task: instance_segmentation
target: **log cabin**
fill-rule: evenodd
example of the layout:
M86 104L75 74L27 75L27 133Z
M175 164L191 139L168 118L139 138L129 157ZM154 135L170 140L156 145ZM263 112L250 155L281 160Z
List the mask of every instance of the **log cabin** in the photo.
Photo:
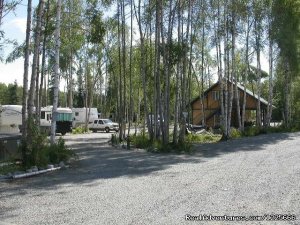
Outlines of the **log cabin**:
M214 128L220 127L220 118L221 114L220 93L221 88L220 86L220 82L218 81L203 93L203 97L198 97L194 99L191 103L192 111L192 123L195 125L203 125ZM246 89L245 126L256 123L256 112L258 100L258 96L251 91ZM236 105L236 101L234 97L233 100L231 119L231 127L238 127L238 119ZM265 122L268 103L265 99L261 98L260 97L261 115L262 120L261 124L264 120ZM244 86L237 84L239 95L240 101L240 114L242 114L242 110L244 95ZM229 81L227 81L228 89L230 89L232 83ZM233 88L235 91L235 83ZM201 108L203 103L203 109Z

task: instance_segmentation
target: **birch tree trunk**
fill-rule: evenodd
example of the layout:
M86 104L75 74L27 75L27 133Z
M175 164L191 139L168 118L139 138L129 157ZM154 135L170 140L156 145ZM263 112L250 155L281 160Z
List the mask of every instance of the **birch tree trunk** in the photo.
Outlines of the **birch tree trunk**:
M61 11L61 0L57 0L56 20L55 35L55 57L54 76L54 82L53 91L54 95L53 100L52 117L51 126L51 135L50 140L51 144L55 144L56 124L57 118L57 114L59 87L59 66L60 46L60 31Z
M255 18L255 38L256 50L257 66L257 70L256 74L257 78L257 100L256 119L256 124L260 129L262 120L261 117L261 106L260 102L261 90L261 75L262 77L261 66L260 57L261 51L260 47L261 43L261 38L260 40L261 32L260 33L261 29L260 30L261 23L260 19Z
M33 122L34 120L33 116L34 112L34 106L35 94L38 90L37 91L38 86L36 86L36 79L38 75L39 61L39 54L41 38L41 25L42 15L44 7L44 0L40 0L39 2L38 9L37 21L35 29L34 48L33 60L32 67L32 72L30 86L28 101L28 116L29 120ZM29 131L30 133L30 128Z
M131 0L130 3L130 25L131 23L130 30L130 51L129 74L129 92L130 97L129 102L129 113L128 130L128 137L130 134L131 124L133 120L133 115L132 111L134 110L133 102L132 83L132 67L133 47L133 0Z
M23 86L22 107L22 155L23 163L27 163L27 112L27 108L28 88L28 76L29 62L30 42L31 21L32 1L33 0L28 0L27 4L27 14L26 35L25 45L24 60L24 65Z
M235 0L232 0L232 41L232 73L233 73L232 77L234 77L235 83L235 93L234 91L235 97L234 95L236 102L236 110L238 125L239 130L241 130L242 129L241 124L241 116L240 101L240 97L238 89L238 76L236 68L236 56L235 52L236 40L236 4Z
M247 15L247 19L246 36L246 44L245 49L246 47L245 56L245 66L246 64L245 74L243 78L243 83L244 87L243 94L243 100L242 113L241 124L242 128L241 131L244 131L246 111L247 91L246 93L246 91L247 79L250 72L249 51L249 42L251 26L250 21L250 15Z
M273 55L273 41L271 36L272 36L271 24L272 24L271 10L271 6L270 6L268 18L268 24L269 28L268 32L269 42L269 84L268 103L266 120L266 126L270 127L270 125L272 117L272 112L273 106L272 108L273 102L273 60L274 62Z

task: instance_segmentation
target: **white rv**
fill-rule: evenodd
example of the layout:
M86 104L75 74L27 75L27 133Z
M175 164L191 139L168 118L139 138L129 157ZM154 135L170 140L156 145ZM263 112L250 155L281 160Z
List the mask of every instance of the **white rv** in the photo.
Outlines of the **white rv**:
M74 108L72 109L73 115L73 122L72 126L75 128L76 127L82 126L84 125L86 120L88 119L88 123L93 123L94 120L98 119L98 112L97 108L90 108L90 114L89 112L89 108L85 108L85 107L83 108Z
M3 105L1 106L0 107L0 133L14 133L19 132L19 127L22 123L22 106L20 105Z
M0 108L0 133L20 133L20 128L22 124L22 105L2 105ZM58 108L57 110L58 114L57 115L56 132L64 135L66 132L71 132L72 128L72 118L73 120L72 111L70 108ZM41 110L40 125L42 129L46 131L50 131L51 126L52 114L52 106L42 107Z

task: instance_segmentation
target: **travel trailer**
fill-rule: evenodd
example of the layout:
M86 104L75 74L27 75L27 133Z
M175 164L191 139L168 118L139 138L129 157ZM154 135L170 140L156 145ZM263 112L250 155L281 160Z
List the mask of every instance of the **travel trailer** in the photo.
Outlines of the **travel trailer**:
M22 106L20 105L0 105L0 133L15 133L19 131L19 127L22 123Z
M84 126L85 124L85 122L88 118L88 123L93 123L94 120L98 119L98 112L97 108L90 108L90 114L89 112L89 108L85 108L86 107L82 108L74 108L72 109L73 115L73 122L72 126L75 127Z
M57 108L56 128L56 133L60 133L64 136L67 132L71 132L72 130L72 120L73 116L72 111L70 108ZM52 106L49 106L41 108L40 125L42 129L50 131L51 127L52 115Z
M16 133L20 132L20 128L22 124L22 105L2 105L0 108L0 133ZM63 135L67 133L72 131L72 118L73 120L72 111L70 108L58 108L57 110L58 114L57 117L56 132ZM42 130L49 133L51 129L52 111L52 106L49 106L41 108L40 125Z

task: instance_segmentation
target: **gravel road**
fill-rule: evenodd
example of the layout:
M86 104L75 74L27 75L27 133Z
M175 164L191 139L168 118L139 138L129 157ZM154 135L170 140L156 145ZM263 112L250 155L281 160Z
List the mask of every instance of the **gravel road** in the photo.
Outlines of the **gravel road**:
M73 164L72 168L34 177L6 182L0 182L0 224L17 224L22 225L37 224L41 225L58 224L121 224L135 225L144 224L247 224L289 224L300 225L300 133L263 135L257 137L234 140L225 143L198 145L194 155L155 154L132 150L114 149L105 143L109 135L98 133L82 136L66 136L67 143L79 154L79 160ZM202 215L222 216L226 215L227 221L189 221L185 218L200 219ZM258 218L263 221L244 221L232 222L230 216L265 216ZM265 221L269 219L296 219L297 220L279 221ZM279 215L293 215L287 218Z

